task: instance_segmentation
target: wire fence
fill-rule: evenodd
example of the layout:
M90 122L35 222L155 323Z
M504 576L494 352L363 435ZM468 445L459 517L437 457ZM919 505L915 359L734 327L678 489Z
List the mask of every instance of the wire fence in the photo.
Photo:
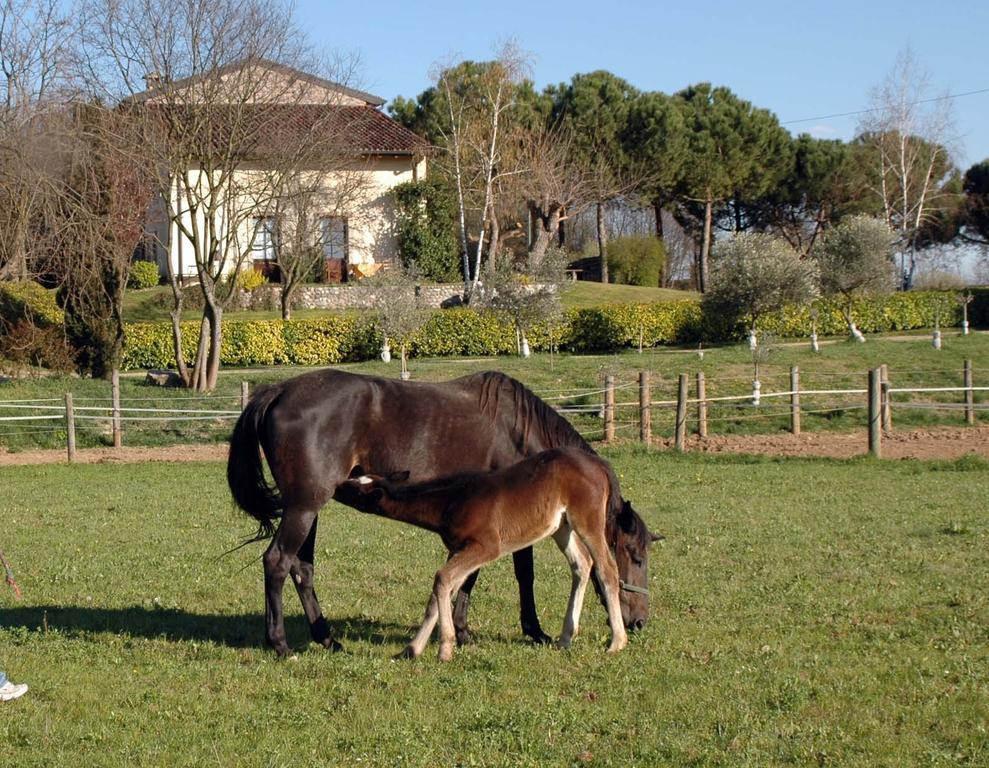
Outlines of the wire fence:
M801 431L804 416L815 426L839 424L854 427L877 420L888 433L896 411L944 413L943 418L973 423L989 411L988 386L976 386L974 376L989 380L989 369L973 368L968 360L963 370L896 370L894 383L889 371L876 370L879 390L875 398L863 374L812 371L802 377L796 368L788 376L774 371L760 382L742 376L706 377L700 373L674 377L643 372L636 378L607 376L601 386L536 391L538 396L569 419L581 435L589 441L675 439L679 447L688 431L705 436L712 430L728 432L758 429ZM120 399L119 382L115 382L110 397L52 398L0 400L0 445L48 447L65 446L72 455L78 437L84 445L122 445L124 433L137 444L161 442L163 435L181 443L224 440L247 399L247 384L242 386L240 395L180 395ZM880 410L874 415L871 404Z

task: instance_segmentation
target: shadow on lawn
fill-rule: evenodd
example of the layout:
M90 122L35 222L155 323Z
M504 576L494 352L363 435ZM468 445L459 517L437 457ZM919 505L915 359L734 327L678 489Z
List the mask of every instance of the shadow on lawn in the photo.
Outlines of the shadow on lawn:
M263 646L263 615L259 613L228 615L200 614L174 609L151 609L139 606L120 608L106 608L75 606L40 606L7 608L0 612L0 628L22 627L32 632L54 631L70 636L88 633L108 633L126 636L175 641L211 642L237 648ZM391 643L404 644L409 640L411 629L407 626L381 622L362 617L327 619L333 636L338 640L369 642L376 645ZM290 642L299 643L309 638L308 626L303 616L286 617L286 630Z

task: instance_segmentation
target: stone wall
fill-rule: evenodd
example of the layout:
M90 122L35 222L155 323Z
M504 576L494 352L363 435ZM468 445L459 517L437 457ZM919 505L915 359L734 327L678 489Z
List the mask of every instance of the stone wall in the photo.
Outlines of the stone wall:
M376 300L375 289L369 286L355 285L344 286L334 285L309 284L300 286L295 292L293 303L294 309L324 309L328 310L365 309L373 308ZM462 303L463 284L433 284L418 286L421 306L436 308L454 306ZM277 308L279 304L279 285L266 285L244 296L236 304L241 308Z

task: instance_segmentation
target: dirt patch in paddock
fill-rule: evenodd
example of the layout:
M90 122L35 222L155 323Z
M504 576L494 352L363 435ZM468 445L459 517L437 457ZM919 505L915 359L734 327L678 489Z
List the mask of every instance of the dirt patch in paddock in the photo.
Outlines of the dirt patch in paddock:
M812 432L797 436L787 433L760 435L715 435L703 439L692 435L688 440L688 450L712 453L750 453L780 456L850 458L867 452L867 435L865 430L851 433ZM972 453L989 458L989 424L971 427L937 427L898 431L884 437L882 445L883 458L900 459L953 459ZM664 445L672 446L672 441L665 441Z
M76 450L76 463L138 463L159 461L165 462L220 461L226 460L228 450L226 444L208 444L159 447L88 448ZM66 450L31 450L16 452L8 452L0 447L0 466L49 464L67 462Z
M688 440L688 450L711 453L750 453L782 456L848 458L867 452L867 437L864 431L850 433L815 432L795 436L788 433L761 435L716 435L701 439L692 435ZM898 431L883 439L883 458L952 459L972 453L989 458L989 425L980 425L973 427L939 427ZM155 461L174 462L201 461L225 461L228 447L224 444L161 447L139 447L79 449L76 458L77 463L135 463ZM44 464L66 462L65 450L34 450L19 452L7 452L0 447L0 466ZM672 448L672 441L662 441L660 445Z

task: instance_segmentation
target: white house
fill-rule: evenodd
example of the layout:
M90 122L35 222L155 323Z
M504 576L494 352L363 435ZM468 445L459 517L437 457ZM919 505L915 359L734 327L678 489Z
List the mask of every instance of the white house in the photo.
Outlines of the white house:
M246 105L239 102L237 79L248 73L251 84L265 83L249 106L257 118L250 157L236 167L236 189L251 189L251 178L262 180L269 171L268 158L305 132L332 133L339 151L325 155L323 160L307 167L302 177L324 193L315 198L317 210L310 211L313 246L321 248L325 262L323 277L329 281L344 281L355 266L388 263L397 257L394 207L388 192L397 185L425 175L424 140L382 112L384 99L262 59L234 64L220 70L222 82L231 84L231 110L239 110L237 118L243 122ZM248 256L245 263L277 280L276 242L295 224L273 206L269 209L242 193L240 201L232 203L245 215L231 215L235 231L227 232L228 249ZM175 274L186 278L197 275L193 246L176 221L170 219L164 199L159 195L150 205L142 248L146 258L156 261L165 275L169 259ZM151 76L148 90L128 100L144 105L195 110L201 82L194 77L168 84L168 105L161 95L164 88ZM173 187L172 210L183 210L177 182ZM203 169L189 168L189 177L204 173ZM239 257L229 259L228 270L239 261ZM181 94L182 103L176 108L176 94ZM217 229L229 227L218 219ZM217 101L213 90L210 104ZM187 212L183 223L191 223Z

